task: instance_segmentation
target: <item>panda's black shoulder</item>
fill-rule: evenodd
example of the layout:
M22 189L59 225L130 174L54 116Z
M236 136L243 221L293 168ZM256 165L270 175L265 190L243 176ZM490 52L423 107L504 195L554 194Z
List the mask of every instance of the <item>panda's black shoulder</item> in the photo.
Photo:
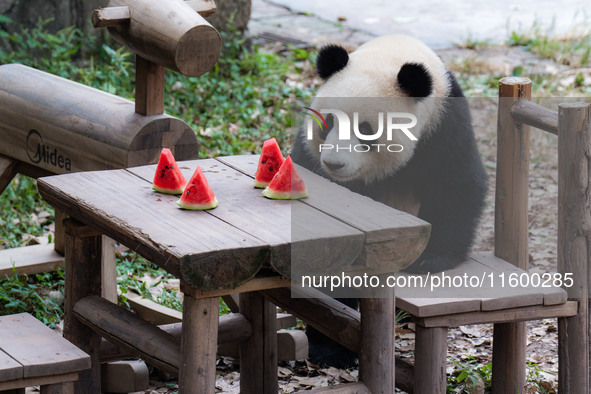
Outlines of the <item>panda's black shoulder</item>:
M450 91L448 97L464 97L463 91L462 90L454 75L449 71L447 71L446 75L450 87Z

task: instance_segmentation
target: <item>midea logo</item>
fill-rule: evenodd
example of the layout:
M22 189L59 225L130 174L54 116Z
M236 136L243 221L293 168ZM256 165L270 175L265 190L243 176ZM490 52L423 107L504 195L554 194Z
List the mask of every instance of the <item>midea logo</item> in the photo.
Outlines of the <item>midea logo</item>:
M41 135L37 130L31 129L28 134L26 142L26 151L28 156L32 163L37 164L42 162L60 168L64 168L68 171L71 171L71 159L58 153L57 148L52 148L48 145L45 144Z
M396 130L400 130L412 141L419 140L408 130L417 125L417 119L415 115L409 113L399 112L389 112L384 116L383 112L378 112L378 127L374 134L369 134L361 133L359 129L359 112L353 112L353 127L351 128L351 122L348 114L340 110L334 109L321 109L320 112L308 107L303 107L313 113L306 113L311 117L307 119L306 127L308 141L313 139L313 119L319 125L320 129L329 132L327 123L322 114L332 114L337 119L338 125L338 141L347 141L351 140L351 129L358 141L376 141L381 138L384 132L384 118L386 118L386 137L387 141L393 141L393 134ZM320 144L319 151L334 149L361 152L367 152L373 147L379 151L380 147L384 147L392 152L399 152L403 150L402 144L363 144L358 144L345 146L330 144ZM407 122L394 122L394 119L405 119L410 120Z

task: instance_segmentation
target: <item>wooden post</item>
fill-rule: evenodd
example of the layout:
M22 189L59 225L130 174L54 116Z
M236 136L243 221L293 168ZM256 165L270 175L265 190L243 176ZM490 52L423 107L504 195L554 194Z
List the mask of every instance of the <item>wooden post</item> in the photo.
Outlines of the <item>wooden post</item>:
M64 212L57 208L55 208L55 217L54 240L54 250L60 254L65 255L65 236L66 238L65 232L64 221L69 217Z
M164 109L164 67L145 59L137 54L136 59L136 71L135 94L135 112L144 116L159 115L163 113Z
M591 261L591 234L590 187L589 170L591 163L591 106L587 103L571 103L559 105L558 142L559 172L558 211L559 222L558 233L558 272L572 277L574 285L566 288L569 299L578 301L579 305L577 316L559 319L559 393L588 393L590 389L589 376L589 292L588 288L589 274L589 265Z
M115 249L115 241L104 235L102 235L102 252L101 254L102 258L101 265L102 287L102 292L101 290L102 297L116 304L118 299L117 290L117 275Z
M445 394L447 381L446 367L447 357L447 327L442 327L426 328L416 324L416 340L414 372L414 394Z
M189 394L211 394L215 393L216 365L216 359L219 316L219 297L196 299L185 293L183 304L183 327L181 337L181 366L179 376L179 392Z
M531 98L531 81L526 78L507 77L500 80L498 114L496 194L495 199L495 256L507 261L527 271L528 267L528 194L529 172L529 126L515 122L511 114L511 105L520 98L527 99ZM493 346L493 374L492 393L513 393L522 392L525 385L525 374L526 322L495 324Z
M259 292L249 292L240 295L240 312L251 324L253 333L249 339L240 344L240 390L244 393L277 394L278 390L276 310L275 305L268 301Z
M87 296L101 295L101 262L102 238L100 233L70 218L65 224L66 233L65 246L65 273L66 289L64 310L65 314L64 321L64 337L90 355L92 364L91 369L80 373L80 378L75 384L75 393L99 393L101 386L99 352L101 337L92 330L77 320L74 315L73 309L77 301Z
M359 378L367 387L371 393L395 393L395 359L394 352L395 318L394 314L395 302L393 295L389 298L360 298L361 332L361 347L359 355Z

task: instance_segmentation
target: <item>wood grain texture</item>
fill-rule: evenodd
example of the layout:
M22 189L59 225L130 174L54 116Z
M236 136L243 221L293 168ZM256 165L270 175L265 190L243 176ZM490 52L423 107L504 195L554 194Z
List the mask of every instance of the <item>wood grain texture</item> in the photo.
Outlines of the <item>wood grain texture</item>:
M528 270L528 196L529 174L529 137L530 127L514 120L511 114L511 108L515 101L531 98L531 81L526 78L507 77L499 80L499 95L497 137L497 172L496 176L494 250L494 255L524 270ZM526 330L525 323L508 323L495 326L493 345L493 385L492 389L494 393L517 393L525 386L525 364Z
M41 386L47 385L58 384L62 382L72 382L78 380L80 373L74 372L60 375L55 375L39 377L18 379L4 382L0 382L0 390L3 391L14 392L12 393L18 394L25 393L24 389L22 389L22 392L20 388L42 385ZM7 391L9 390L15 390L13 391Z
M163 66L149 61L138 55L136 59L135 99L135 112L141 115L148 116L164 114L164 77L165 71Z
M447 382L446 366L447 356L447 328L438 327L432 328L427 328L417 325L415 333L416 339L414 373L414 388L413 392L417 394L445 394Z
M176 373L180 365L179 355L181 350L179 341L167 333L138 317L133 313L98 296L90 296L82 299L76 303L73 310L76 317L80 322L119 346L140 355L153 365L169 373ZM99 353L97 348L97 358Z
M19 274L34 274L44 272L50 272L55 270L59 267L64 268L64 256L56 252L53 244L41 244L31 246L0 250L0 276L5 278L5 275L13 275L13 265Z
M10 380L16 379L23 378L24 374L23 370L23 366L13 358L0 349L0 382Z
M44 385L40 386L40 394L75 394L75 387L74 382L63 382L65 383L60 383Z
M558 132L558 113L533 102L527 99L516 101L511 107L510 111L513 118L517 123L524 123L534 127L551 133L556 135Z
M559 392L589 392L590 345L589 340L590 331L589 320L589 265L591 261L591 239L590 184L589 171L591 164L591 106L587 103L572 103L559 105L558 153L559 157L559 168L558 215L559 219L558 236L558 273L572 273L574 285L566 289L570 299L575 300L579 303L578 314L572 317L559 319Z
M125 6L120 7L110 7L98 9L94 10L91 14L91 20L93 27L97 28L102 27L110 27L129 22L131 16L129 7Z
M135 106L132 101L37 70L18 64L7 64L0 66L0 119L0 154L54 174L130 167L157 162L162 146L170 148L177 160L193 159L198 157L198 146L195 133L185 122L167 115L145 117L135 113ZM19 164L19 172L27 173L23 170ZM30 174L35 176L43 174Z
M278 392L277 359L277 338L276 315L276 307L258 292L241 293L240 300L240 311L249 321L253 328L253 335L248 339L240 344L240 391L246 393L274 394Z
M185 295L183 303L183 318L184 326L181 339L181 365L179 375L179 391L184 393L215 394L216 366L218 323L219 297L195 299L189 295Z
M394 353L395 321L394 312L395 306L393 289L391 298L360 298L361 338L359 357L359 380L365 384L371 393L395 393L395 357Z
M199 76L210 70L215 64L220 54L221 48L221 38L218 32L209 23L184 1L170 0L163 0L156 2L148 0L111 0L108 6L128 6L131 12L130 23L107 28L111 35L118 42L126 46L138 55L152 62L189 76Z
M16 176L17 172L18 161L4 155L0 155L0 195L10 183L15 176Z
M85 370L90 367L90 357L85 353L40 322L28 313L20 313L22 314L8 315L0 318L0 349L23 366L23 377L26 378L61 374Z
M95 393L100 391L100 374L99 351L101 337L77 320L74 315L74 305L83 298L91 295L101 296L101 264L102 236L90 233L87 227L72 219L68 219L64 224L66 229L65 252L66 252L65 271L64 329L63 334L65 338L90 355L91 359L91 369L80 373L80 377L76 384L76 393Z
M213 0L185 0L185 3L198 12L201 16L206 17L213 14L217 10L217 6Z

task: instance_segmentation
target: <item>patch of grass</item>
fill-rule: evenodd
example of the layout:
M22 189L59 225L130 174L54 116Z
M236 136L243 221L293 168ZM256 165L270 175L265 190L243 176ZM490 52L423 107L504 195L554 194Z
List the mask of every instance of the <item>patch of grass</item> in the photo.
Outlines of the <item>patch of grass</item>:
M63 310L62 306L64 287L64 273L60 268L56 272L50 273L44 273L33 275L17 275L15 269L12 276L7 275L5 279L0 280L0 315L5 315L26 312L30 313L45 324L53 328L60 320L63 314Z

